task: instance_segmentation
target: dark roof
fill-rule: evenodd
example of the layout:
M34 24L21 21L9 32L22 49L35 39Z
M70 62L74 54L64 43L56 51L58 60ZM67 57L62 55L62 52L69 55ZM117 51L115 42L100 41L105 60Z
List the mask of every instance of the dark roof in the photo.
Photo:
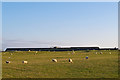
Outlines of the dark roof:
M33 51L70 51L75 50L73 51L84 50L117 50L119 48L106 48L92 47L75 47L63 48L57 47L59 48L55 47L52 47L54 48L8 48L4 51L30 51L28 50Z
M30 51L28 50L33 51L66 51L79 50L88 50L89 49L90 50L99 49L99 47L77 47L63 48L59 48L55 47L57 48L7 48L6 51Z

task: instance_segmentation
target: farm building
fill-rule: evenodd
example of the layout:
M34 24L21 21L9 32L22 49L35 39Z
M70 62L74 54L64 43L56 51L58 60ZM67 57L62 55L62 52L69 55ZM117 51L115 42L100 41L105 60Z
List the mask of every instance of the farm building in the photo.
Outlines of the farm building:
M102 49L98 47L76 47L62 48L58 47L54 47L52 48L8 48L4 51L71 51L75 50L73 51L86 50L117 50L117 48L102 48Z

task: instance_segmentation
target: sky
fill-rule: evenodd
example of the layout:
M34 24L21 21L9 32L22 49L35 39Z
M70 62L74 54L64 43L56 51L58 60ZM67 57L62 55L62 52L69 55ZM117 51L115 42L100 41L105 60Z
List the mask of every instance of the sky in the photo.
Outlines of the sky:
M116 2L3 2L2 5L2 48L5 49L11 47L44 47L63 46L88 46L109 47L118 47L118 3Z

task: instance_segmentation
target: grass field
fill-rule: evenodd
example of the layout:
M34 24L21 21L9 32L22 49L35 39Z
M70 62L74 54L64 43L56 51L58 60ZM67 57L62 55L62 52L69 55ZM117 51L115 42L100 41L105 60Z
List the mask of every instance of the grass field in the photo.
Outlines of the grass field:
M40 51L36 53L35 51L25 52L26 51L10 52L3 52L2 55L2 77L5 78L117 78L118 76L118 52L117 50L105 51L107 50L102 51L92 50L88 52L86 51L75 51L74 55L73 53L72 55L72 51L58 52ZM23 60L27 60L28 62L28 64L23 64L22 62ZM51 60L55 58L59 61L56 63ZM69 63L68 60L70 57L73 61L73 63ZM10 64L6 64L6 60L11 61L11 63ZM85 58L87 55L89 58L87 61ZM104 54L99 54L101 51ZM98 54L94 54L97 52ZM111 53L111 54L109 53L110 51Z

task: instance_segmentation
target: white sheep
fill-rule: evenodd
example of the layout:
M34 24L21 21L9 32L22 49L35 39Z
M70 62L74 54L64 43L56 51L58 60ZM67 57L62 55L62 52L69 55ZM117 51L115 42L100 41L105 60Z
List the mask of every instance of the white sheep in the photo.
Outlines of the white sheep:
M72 53L73 54L76 52L73 50Z
M72 59L69 59L69 63L73 63Z
M7 64L11 62L10 61L6 61Z
M98 52L94 53L97 54L97 53Z
M25 61L22 61L22 63L27 64L29 62Z
M52 59L53 62L57 62L57 59Z
M110 52L109 52L110 54L112 53Z

